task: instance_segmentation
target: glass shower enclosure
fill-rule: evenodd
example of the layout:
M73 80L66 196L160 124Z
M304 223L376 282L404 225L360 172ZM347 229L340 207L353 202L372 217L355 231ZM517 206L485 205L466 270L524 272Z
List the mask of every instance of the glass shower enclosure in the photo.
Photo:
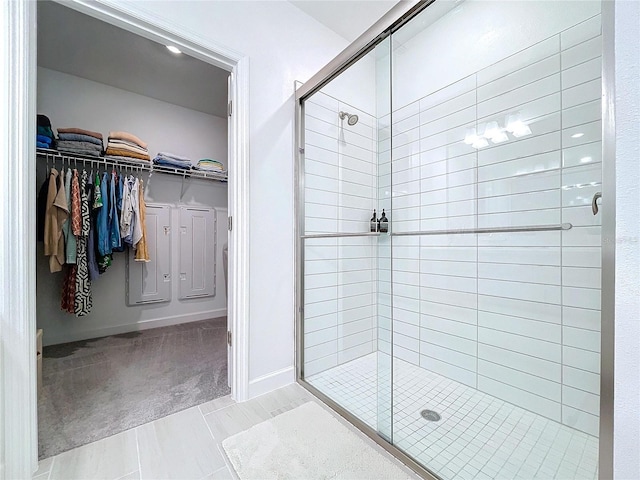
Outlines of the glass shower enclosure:
M426 3L379 35L356 59L298 99L298 312L298 373L299 381L420 472L435 478L598 478L600 390L601 222L598 200L602 187L602 34L600 1L468 1Z

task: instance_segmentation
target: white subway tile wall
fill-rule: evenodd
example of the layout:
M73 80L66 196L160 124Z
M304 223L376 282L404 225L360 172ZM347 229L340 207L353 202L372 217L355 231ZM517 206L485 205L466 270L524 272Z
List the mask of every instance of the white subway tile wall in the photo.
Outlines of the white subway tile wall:
M377 334L377 287L377 240L370 237L351 237L353 238L306 239L304 246L305 273L304 278L304 373L308 376L368 354L376 350ZM377 169L375 117L319 91L305 102L305 183L305 234L369 232L369 219L376 205L377 184ZM341 120L338 114L342 111L359 115L356 125L348 125L347 119Z
M601 188L601 57L600 16L595 17L402 108L394 109L390 139L387 118L380 120L378 149L389 154L390 169L381 161L379 197L392 218L393 232L571 223L573 229L560 232L509 233L394 237L392 246L393 282L378 293L381 306L378 344L380 351L390 353L393 340L393 356L588 434L598 436L600 323L600 217L591 213L591 199ZM482 136L490 121L507 135L507 140L476 148L463 140L473 133ZM504 130L511 122L528 125L531 133L517 137Z

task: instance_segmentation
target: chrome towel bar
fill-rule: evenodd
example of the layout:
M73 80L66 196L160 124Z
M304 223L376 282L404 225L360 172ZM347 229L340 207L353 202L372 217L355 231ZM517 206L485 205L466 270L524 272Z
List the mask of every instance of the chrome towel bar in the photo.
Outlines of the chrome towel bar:
M563 223L561 224L503 227L494 227L463 229L439 230L414 231L391 233L390 236L411 236L442 235L476 234L489 233L506 233L529 232L558 231L573 229L572 223ZM326 233L302 235L301 239L334 238L353 237L376 236L383 235L379 232L364 232L362 233Z

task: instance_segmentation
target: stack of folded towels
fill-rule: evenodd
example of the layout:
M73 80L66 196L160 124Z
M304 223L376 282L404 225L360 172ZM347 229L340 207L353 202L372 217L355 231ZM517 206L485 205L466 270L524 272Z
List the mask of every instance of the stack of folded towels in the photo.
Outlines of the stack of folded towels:
M101 133L91 131L78 128L58 128L58 136L57 149L64 152L78 154L93 156L101 156L103 153L103 137Z
M153 159L153 163L157 165L183 169L191 169L192 165L190 158L183 157L172 153L161 152Z
M38 114L37 117L37 131L36 144L37 148L45 148L50 149L55 148L55 138L54 134L52 130L51 123L48 117L44 115Z
M110 156L124 158L128 160L134 159L150 161L150 158L147 147L148 147L147 143L143 141L136 136L130 133L122 131L112 131L109 135L106 154Z
M223 164L219 161L206 158L208 159L202 159L198 161L197 165L192 168L199 170L218 173L223 174L227 174Z

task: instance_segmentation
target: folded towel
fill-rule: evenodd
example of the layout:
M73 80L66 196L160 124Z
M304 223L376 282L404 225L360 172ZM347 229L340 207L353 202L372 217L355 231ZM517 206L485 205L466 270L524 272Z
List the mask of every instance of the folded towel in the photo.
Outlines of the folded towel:
M36 140L36 144L37 148L40 148L51 149L51 146L49 144L37 141Z
M148 150L136 146L132 146L124 143L120 143L116 140L110 139L107 145L108 148L113 148L117 149L124 150L142 155L148 155Z
M224 165L220 162L216 160L208 159L202 159L198 161L197 166L201 169L205 170L218 171L225 171Z
M134 135L130 133L122 131L113 131L109 133L109 139L117 139L129 141L134 143L143 148L147 148L149 145Z
M72 133L86 135L94 137L101 140L103 139L102 133L90 131L78 128L58 128L58 134L63 133Z
M59 133L59 139L66 141L78 141L92 143L98 145L102 148L103 144L102 140L93 136L83 134L71 133Z
M94 144L95 143L76 141L70 141L60 140L57 144L58 148L75 149L79 149L95 151L101 154L102 150L102 146Z
M92 149L77 148L63 147L58 147L57 150L61 152L91 156L99 157L102 156L101 151Z
M214 169L204 168L200 166L194 166L192 167L195 171L196 170L209 173L213 173L223 175L227 175L227 171L226 170L222 170Z
M135 158L149 161L150 159L149 155L144 155L133 152L126 150L121 149L108 146L106 151L106 155L113 156L118 156Z
M37 134L41 135L46 136L52 139L55 139L54 133L50 127L40 126L41 125L37 126Z
M52 143L53 139L49 137L44 135L39 134L36 136L37 142L48 144L48 145Z
M160 166L165 166L169 167L189 170L192 167L190 162L187 162L158 156L154 158L153 163Z
M183 156L178 155L168 152L161 152L157 154L159 155L157 156L162 157L170 159L174 159L179 161L183 161L191 163L191 159L188 158Z
M120 146L125 145L136 148L142 150L146 153L148 153L148 149L140 146L136 143L121 139L113 138L109 138L108 143L115 146L116 145Z

